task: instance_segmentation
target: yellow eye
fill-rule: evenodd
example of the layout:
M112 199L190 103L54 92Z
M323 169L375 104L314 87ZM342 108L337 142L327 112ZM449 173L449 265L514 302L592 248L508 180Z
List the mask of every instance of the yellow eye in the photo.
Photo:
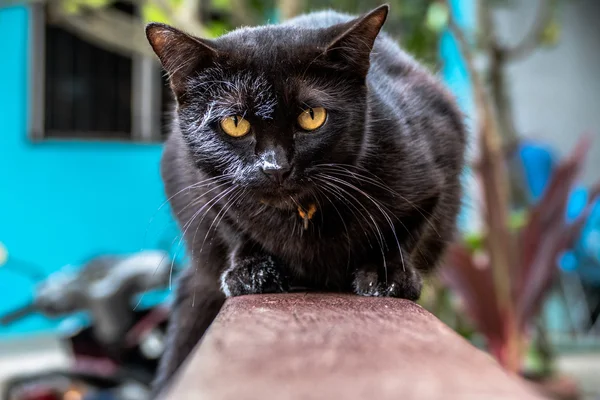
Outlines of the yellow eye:
M297 120L300 127L307 131L311 131L316 129L322 126L326 120L327 114L326 110L322 107L317 107L315 108L307 108L299 115Z
M233 137L240 137L246 135L250 130L250 123L241 116L230 116L223 119L220 123L221 127L225 133Z

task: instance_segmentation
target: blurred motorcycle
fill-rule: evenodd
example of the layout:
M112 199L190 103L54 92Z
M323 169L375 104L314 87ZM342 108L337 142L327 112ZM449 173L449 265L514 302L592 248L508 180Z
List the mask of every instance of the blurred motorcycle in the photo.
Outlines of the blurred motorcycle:
M11 324L34 313L40 313L49 318L68 317L63 323L73 323L63 338L74 355L73 367L63 370L54 370L28 375L12 377L6 384L2 399L9 400L141 400L149 398L151 383L160 357L163 351L169 307L163 304L147 309L138 309L136 302L139 296L150 291L168 288L173 263L167 252L159 251L145 251L128 256L104 256L93 259L81 268L74 271L59 271L51 275L38 286L32 303L0 317L0 324L6 325ZM81 322L83 317L87 317L88 322Z

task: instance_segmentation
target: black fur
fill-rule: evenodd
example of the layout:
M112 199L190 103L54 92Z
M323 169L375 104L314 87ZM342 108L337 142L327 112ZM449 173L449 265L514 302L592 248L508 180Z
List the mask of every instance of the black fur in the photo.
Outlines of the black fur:
M399 48L393 40L379 31L387 14L387 7L381 7L358 19L334 12L321 12L302 16L281 25L239 29L213 41L195 39L167 26L154 24L146 30L150 41L167 71L178 103L173 129L165 148L162 169L167 195L183 231L192 264L180 281L168 348L155 384L160 390L200 338L226 296L284 291L297 287L319 290L352 292L368 296L390 296L417 299L421 293L422 273L433 270L454 231L461 195L459 179L463 167L466 138L462 118L454 102L436 79ZM313 132L303 132L295 120L305 107L323 107L329 112L325 125ZM218 126L222 117L241 114L253 125L250 134L240 138L229 137ZM268 164L292 169L281 185L270 179L260 169ZM317 208L306 229L297 207L306 210L314 203Z

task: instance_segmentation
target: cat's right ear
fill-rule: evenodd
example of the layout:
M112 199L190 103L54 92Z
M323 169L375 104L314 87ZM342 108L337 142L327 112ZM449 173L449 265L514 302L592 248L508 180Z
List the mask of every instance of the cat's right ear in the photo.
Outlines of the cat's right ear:
M217 55L217 51L212 47L209 41L197 38L189 35L168 25L159 23L151 23L146 26L146 35L149 42L155 53L159 58L164 69L169 76L171 87L176 96L179 97L185 92L185 82L187 77L196 70L200 68L209 66Z
M389 6L384 4L364 15L348 22L332 26L329 30L336 35L326 48L324 54L328 56L329 61L344 69L348 69L353 72L357 73L364 78L368 73L370 61L370 55L376 39L387 17L389 10Z

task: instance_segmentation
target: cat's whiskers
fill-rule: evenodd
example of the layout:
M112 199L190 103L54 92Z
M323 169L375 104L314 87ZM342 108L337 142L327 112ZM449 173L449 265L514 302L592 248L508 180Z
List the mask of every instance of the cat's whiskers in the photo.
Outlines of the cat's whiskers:
M227 189L223 192L214 195L212 199L208 202L203 205L200 209L196 211L190 219L183 226L184 230L180 238L178 245L178 252L181 247L182 242L184 239L187 232L194 221L207 206L211 206L207 211L222 198L228 194L236 188L234 186ZM174 256L171 265L171 272L170 277L169 288L171 288L171 278L172 272L174 265L174 261L175 257ZM193 252L193 246L192 249L192 260L194 259ZM200 224L197 225L196 233L200 225Z
M238 187L234 185L221 194L213 203L204 213L201 219L198 223L192 239L192 247L191 257L194 262L195 260L195 254L194 256L195 247L193 244L195 243L197 234L203 220L210 210L216 204L228 195L236 190ZM197 279L198 266L199 264L195 261L196 268L194 272L194 281L198 280ZM192 304L195 304L195 300L196 292L194 292L192 299ZM199 253L202 253L202 247ZM203 244L204 246L204 241Z
M221 222L224 217L229 211L236 203L239 205L239 203L243 201L246 197L248 193L248 191L244 188L240 193L240 194L233 199L232 200L229 206L225 205L227 207L225 211L221 216L219 220L218 220L214 230L216 231Z
M370 171L365 168L356 165L348 164L340 164L333 163L329 164L318 164L313 167L333 167L342 168L354 176L361 179L367 180L374 184L379 183L379 187L399 197L404 201L405 201L417 211L425 218L428 217L422 213L424 212L427 213L432 218L437 221L440 220L430 213L428 213L420 207L410 200L387 185L385 183L382 179ZM374 178L370 178L366 176L353 171L349 171L348 168L354 168L364 172L372 176Z
M177 245L179 250L181 246L182 241L184 238L185 231L197 216L198 211L199 212L218 196L222 192L218 192L207 202L203 206L193 214L192 218L183 225L184 233L183 233L177 237L175 237L171 243L172 247L179 237L179 241ZM194 207L202 202L203 198L210 193L224 186L229 184L229 182L225 182L209 190L204 192L197 198L190 202L179 211L176 215L179 216L183 212L190 207Z
M371 183L375 186L385 190L389 192L393 195L403 197L390 189L387 185L383 184L378 184L378 182L360 175L351 171L345 170L344 171L351 175L344 174L339 171L332 170L328 170L325 167L324 170L331 174L340 176L343 178L354 178L359 181ZM400 223L413 240L415 239L413 235L400 218L399 218L383 203L378 200L376 205L379 205L386 211L393 216L394 219ZM370 196L369 200L375 201L375 197L368 195ZM362 191L364 196L367 192Z
M179 211L176 215L178 216L188 208L193 207L199 204L204 197L205 196L210 193L227 185L231 185L231 182L227 181L226 182L222 182L220 183L216 186L204 192L199 196L190 202Z
M356 205L351 201L346 198L343 193L339 192L336 185L330 184L326 182L320 182L322 181L316 177L315 181L327 185L325 186L319 186L320 189L332 195L352 213L352 215L359 225L361 229L364 234L368 244L370 248L374 248L369 235L362 223L363 219L368 225L374 233L375 231L370 223L368 219ZM335 203L330 201L333 206L335 206ZM356 215L358 211L359 215Z
M350 234L347 226L342 215L339 211L337 207L334 202L332 202L325 192L325 189L318 185L315 185L316 192L315 197L319 205L320 209L323 209L321 205L318 201L318 196L319 194L324 196L329 204L333 207L340 218L341 223L344 227L348 244L347 249L348 254L347 259L347 271L350 267L351 251L351 247ZM323 220L323 213L321 213L322 217Z
M259 215L263 213L268 207L268 205L266 204L261 204L257 210L252 214L251 213L250 218L254 218Z
M154 213L150 220L149 219L148 225L152 223L159 211L173 199L184 192L210 185L219 182L219 181L228 179L234 175L222 175L220 176L214 177L203 180L192 184L185 187L169 197L164 201L161 204ZM148 229L147 225L146 232L144 239L144 244L145 242L146 236Z
M433 219L439 221L435 216L427 212L404 196L391 188L387 185L378 177L376 175L365 169L357 166L342 164L321 164L314 167L321 167L321 169L334 168L338 168L346 172L356 179L371 184L384 190L404 201L416 210L424 218L427 223L438 236L440 236L434 225L430 220ZM377 179L370 178L356 172L348 170L349 167L353 167L366 172L375 177ZM328 172L332 173L333 171L329 170ZM426 214L430 215L429 218Z
M317 193L311 191L311 193L317 203L318 210L323 210L324 209L320 201L319 202L318 193L319 195L318 191ZM322 211L320 212L321 220L321 226L324 222L324 214Z
M233 196L230 198L216 215L213 220L206 233L200 248L200 253L202 253L205 243L216 221L217 224L214 231L216 232L218 226L223 218L229 210L235 203L239 199L247 193L245 189L236 193L234 192ZM235 189L239 189L238 185Z
M292 235L291 235L292 237L295 236L296 228L298 224L298 220L297 218L293 218L293 224L292 231Z
M364 210L373 223L376 230L376 237L379 244L380 249L382 256L384 269L387 277L387 263L385 255L385 249L388 249L387 243L383 234L375 218L364 205L362 202L361 202L353 195L347 190L343 188L331 181L330 177L324 174L318 174L321 181L329 186L345 193L358 203Z
M192 246L192 252L191 256L194 260L194 255L196 238L198 231L204 220L213 207L219 203L222 200L239 188L236 184L231 186L224 191L214 197L211 201L207 203L202 207L200 208L200 212L204 211L197 224L195 232L191 242Z
M353 171L350 171L345 168L341 167L344 164L322 164L322 169L328 171L334 175L336 171L328 170L326 166L332 167L336 166L351 175L347 175L337 172L343 177L352 178L372 184L375 186L385 190L403 199L413 207L418 212L422 215L426 222L438 236L441 236L429 219L421 212L420 208L416 206L403 196L389 188L380 178L366 170L364 170L374 176L377 180L366 177ZM390 212L394 219L399 222L410 237L416 241L413 234L406 226L401 219L388 209L383 203L382 205L385 209ZM423 256L424 256L423 250L419 247L417 247L417 251ZM381 181L381 185L378 185L378 180ZM357 166L356 166L357 169L363 169ZM349 168L352 165L348 165Z
M202 187L207 186L216 182L223 180L229 179L234 176L230 174L224 174L226 175L221 175L214 177L208 178L187 186L179 191L172 195L167 199L163 202L157 211L163 207L171 200L185 191Z
M364 196L374 204L378 209L384 217L389 225L392 232L398 248L400 255L403 267L405 270L405 265L404 261L403 252L392 220L388 214L389 210L386 211L384 205L366 192L354 185L342 179L337 178L326 174L320 174L323 176L327 177L335 182L342 184L356 191ZM387 270L386 272L386 285L387 283ZM407 233L412 234L408 231L407 229ZM400 223L404 226L402 222Z
M228 179L232 176L228 175L223 175L219 176L205 179L187 186L172 195L161 204L154 213L148 222L145 231L143 241L143 248L146 247L148 231L150 226L156 217L159 211L171 200L187 191L199 188L220 182ZM173 246L178 237L177 235L171 242L171 246ZM160 265L169 254L165 254L161 260ZM165 226L160 233L163 234L167 228ZM209 193L211 192L209 190L202 195ZM158 266L154 273L155 273L159 270ZM186 209L187 207L180 211L180 212Z

